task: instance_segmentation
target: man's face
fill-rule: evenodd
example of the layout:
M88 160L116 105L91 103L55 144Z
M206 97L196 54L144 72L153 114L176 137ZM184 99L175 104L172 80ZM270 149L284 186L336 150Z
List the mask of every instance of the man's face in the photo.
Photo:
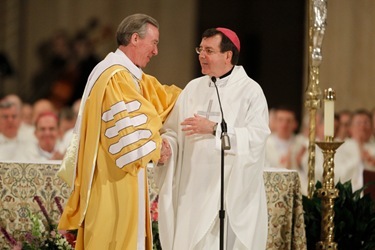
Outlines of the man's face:
M158 28L150 24L147 24L147 26L146 30L147 30L146 34L144 38L141 38L138 34L137 37L137 50L136 57L134 63L136 65L141 68L145 68L153 56L155 56L158 54L159 32Z
M351 115L349 114L343 114L339 116L338 132L339 136L341 136L343 138L349 137L350 133Z
M350 130L352 138L358 141L362 142L366 142L370 139L372 131L371 122L371 120L367 115L363 114L354 114L352 118Z
M39 146L44 150L48 152L52 152L54 150L56 142L57 142L58 134L58 123L56 118L48 115L49 116L44 116L40 118L37 122L35 130L35 135L38 140Z
M287 139L288 139L292 136L294 132L297 127L297 122L293 113L289 111L285 110L277 110L275 116L275 127L276 132L280 138Z
M199 55L199 59L201 66L201 70L202 74L212 76L219 77L226 73L227 66L230 61L230 59L228 63L228 52L221 53L220 51L221 35L216 35L211 37L203 38L200 44L200 48L203 49Z
M0 109L0 130L2 134L6 137L11 139L16 137L21 123L21 119L20 110L15 106L10 106L12 107Z

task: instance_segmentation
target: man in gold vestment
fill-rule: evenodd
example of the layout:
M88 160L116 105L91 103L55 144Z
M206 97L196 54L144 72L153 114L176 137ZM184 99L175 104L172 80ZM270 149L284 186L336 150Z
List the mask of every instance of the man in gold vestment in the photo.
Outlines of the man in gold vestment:
M59 175L71 185L73 190L59 223L59 229L67 230L78 229L76 249L121 250L152 249L152 237L150 224L146 166L149 161L158 162L162 149L162 144L159 130L175 102L180 91L177 87L161 85L154 77L144 74L141 69L145 67L152 57L158 54L159 28L156 20L144 14L135 14L124 19L118 27L117 36L118 49L113 53L108 54L106 58L96 66L90 75L86 86L73 136L60 170Z

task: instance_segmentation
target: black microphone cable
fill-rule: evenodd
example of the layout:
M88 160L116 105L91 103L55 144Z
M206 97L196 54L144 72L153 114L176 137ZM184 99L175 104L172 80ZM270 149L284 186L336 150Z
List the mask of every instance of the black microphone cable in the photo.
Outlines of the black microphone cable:
M222 133L221 140L222 138L222 146L224 150L230 150L231 148L229 137L227 133L227 123L225 122L224 115L222 108L220 96L218 90L218 88L216 84L216 77L212 76L211 79L214 84L216 91L218 99L220 109L222 117L221 127Z

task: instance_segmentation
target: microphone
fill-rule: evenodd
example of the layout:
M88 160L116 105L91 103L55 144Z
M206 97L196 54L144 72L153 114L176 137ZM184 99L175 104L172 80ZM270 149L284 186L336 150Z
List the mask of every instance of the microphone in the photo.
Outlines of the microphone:
M211 79L214 84L216 91L218 99L220 109L222 117L221 126L222 133L221 137L222 143L222 148L225 150L230 150L231 148L230 141L229 137L227 133L227 125L225 121L220 98L217 85L216 84L216 80L217 80L215 76L212 76Z

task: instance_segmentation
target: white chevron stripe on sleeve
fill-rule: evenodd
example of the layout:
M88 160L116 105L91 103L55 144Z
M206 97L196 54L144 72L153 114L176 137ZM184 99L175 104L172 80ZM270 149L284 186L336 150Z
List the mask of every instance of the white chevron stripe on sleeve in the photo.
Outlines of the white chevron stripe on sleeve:
M123 101L117 103L111 106L111 108L103 113L102 116L102 120L106 122L107 122L114 119L114 116L119 113L126 110L130 113L135 111L139 109L141 105L141 103L137 100L136 100L126 103Z
M148 141L148 142L139 148L123 155L116 160L116 165L120 168L145 156L150 153L156 149L156 143L153 141Z
M115 154L121 151L122 149L123 148L136 142L142 139L149 139L152 134L150 130L137 130L130 134L124 136L120 138L120 140L116 143L112 144L109 148L109 152L112 154Z
M130 126L134 126L135 127L145 124L147 121L147 117L145 114L141 114L131 118L129 117L125 117L119 120L115 123L115 126L111 127L106 130L105 135L106 137L111 138L116 137L122 129L124 129Z

